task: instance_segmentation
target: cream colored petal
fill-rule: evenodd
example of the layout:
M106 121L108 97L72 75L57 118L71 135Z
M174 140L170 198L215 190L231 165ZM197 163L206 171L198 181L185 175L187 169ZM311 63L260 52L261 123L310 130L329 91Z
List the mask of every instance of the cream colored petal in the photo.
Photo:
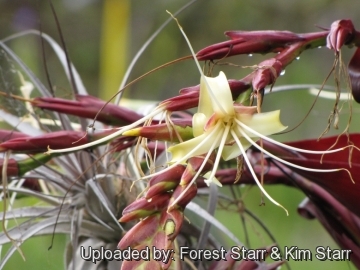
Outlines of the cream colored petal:
M212 179L209 179L210 175L211 177L211 172L206 173L203 177L207 180L204 180L204 182L208 185L206 186L210 186L211 183L213 183L219 186L220 187L222 187L222 185L220 181L214 176L213 175Z
M207 117L202 113L195 113L193 116L192 121L193 133L194 137L200 136L200 135L204 133L204 128L207 122Z
M227 79L224 73L220 72L218 76L213 78L209 77L205 77L206 81L206 86L209 92L209 96L211 100L214 112L220 117L233 116L235 112L234 111L233 102L230 87L228 83Z
M219 134L223 129L218 127L216 132L207 132L190 140L177 144L173 146L169 147L167 151L171 153L172 155L171 163L179 161L185 162L188 158L201 155L207 153L211 147L217 148L220 145ZM193 152L190 156L186 158L186 157L192 150Z
M200 85L199 101L198 108L198 112L203 114L208 118L212 115L214 111L211 104L212 104L211 99L208 92L205 80L206 80L205 76L201 76Z
M251 116L252 115L244 114L238 114L236 118L244 124L265 136L280 132L286 129L287 127L283 125L280 121L280 110L275 110L277 111L273 111L264 113L258 113ZM244 131L251 137L256 137L255 135L247 131Z
M241 155L241 152L237 144L235 143L232 145L226 145L223 150L222 153L222 158L226 161L233 159ZM251 145L246 139L238 137L243 146L246 151ZM257 140L257 138L252 138L255 140Z

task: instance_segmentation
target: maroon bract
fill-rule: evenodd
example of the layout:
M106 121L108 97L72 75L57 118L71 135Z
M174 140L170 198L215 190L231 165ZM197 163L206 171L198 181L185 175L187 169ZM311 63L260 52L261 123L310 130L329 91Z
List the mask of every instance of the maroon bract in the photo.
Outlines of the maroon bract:
M129 124L141 119L142 116L133 111L121 106L117 106L111 103L107 103L104 101L95 97L88 95L76 95L77 101L58 98L47 97L35 98L33 104L36 107L49 110L68 114L90 119L95 119L95 115L97 120L106 124L113 125L121 126Z
M327 37L326 42L326 46L330 49L335 51L336 52L340 51L340 50L342 46L351 42L355 36L356 31L353 24L351 20L340 20L333 22L331 25L330 31Z

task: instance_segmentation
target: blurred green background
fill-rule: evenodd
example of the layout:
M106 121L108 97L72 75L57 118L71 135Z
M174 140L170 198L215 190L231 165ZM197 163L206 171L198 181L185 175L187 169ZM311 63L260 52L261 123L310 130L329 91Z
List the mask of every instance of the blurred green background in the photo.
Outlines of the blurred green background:
M147 39L169 16L164 10L174 12L189 1L180 0L176 1L162 0L103 0L53 0L71 60L78 70L89 93L106 99L116 92L126 69L132 58ZM352 0L304 0L300 1L286 0L244 0L240 1L199 0L177 16L196 51L210 44L227 40L222 33L227 30L260 30L264 29L287 30L298 32L320 31L319 26L328 28L333 21L346 18L353 20L355 27L360 27L360 19L358 15L360 8L360 2ZM281 246L295 246L311 249L314 253L316 245L337 247L317 221L307 221L297 215L296 208L305 196L301 193L288 187L275 186L266 188L270 194L290 211L290 216L286 217L283 211L269 203L264 207L259 207L260 193L255 187L246 195L245 204L258 215L275 236ZM8 0L0 0L0 39L30 28L39 29L40 22L43 31L59 42L59 34L48 1ZM147 100L159 100L176 95L181 88L199 84L199 75L194 63L190 61L185 61L158 71L125 90L125 97ZM176 24L172 21L159 35L140 58L129 79L133 79L161 64L189 54L189 50ZM276 85L305 83L321 84L328 74L334 61L334 53L323 48L306 52L286 69L285 75L279 78ZM55 243L55 248L48 252L50 238L31 239L22 246L27 261L23 262L19 255L15 254L5 269L63 269L63 255L61 251L65 243L65 237L57 237ZM266 96L264 104L264 111L281 108L283 123L292 127L302 119L309 109L314 99L306 90L276 93ZM300 128L276 138L282 141L289 141L310 138L317 138L326 127L328 117L334 102L326 100L320 100ZM42 59L42 51L39 38L31 36L24 36L8 43L27 65L45 82L45 75ZM60 97L69 97L71 88L57 59L48 46L45 46L46 59L56 95ZM290 262L292 269L352 269L347 262L321 262L313 258L313 262ZM244 238L240 222L234 222L235 214L219 210L218 217L239 237ZM220 70L224 70L228 78L238 79L249 73L249 69L222 66L215 68L214 75ZM255 65L267 56L239 56L228 59L233 63L240 65ZM264 232L254 229L250 230L253 248L270 244ZM354 107L352 131L359 131L359 105ZM341 113L340 131L344 129L348 116L349 110L345 105ZM346 64L350 58L352 49L344 50L343 57ZM328 83L332 85L334 81L332 76ZM329 134L338 134L333 129Z

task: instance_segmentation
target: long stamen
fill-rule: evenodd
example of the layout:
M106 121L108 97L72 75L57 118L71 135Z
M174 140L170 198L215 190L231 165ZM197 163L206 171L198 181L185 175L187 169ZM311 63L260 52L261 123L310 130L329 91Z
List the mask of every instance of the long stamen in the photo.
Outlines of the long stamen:
M170 166L158 172L145 176L144 176L137 180L140 180L147 179L161 174L169 170L170 170L177 165L185 161L191 157L192 157L193 153L199 149L203 144L207 143L210 138L211 138L213 134L218 132L219 128L221 128L221 122L220 122L216 124L216 125L206 138L205 140L204 140L200 143L194 148L190 151L183 157L174 163ZM218 141L216 140L215 140L216 142Z
M301 166L297 165L282 159L272 154L266 150L262 148L253 140L239 127L238 128L238 129L242 136L246 138L252 145L264 153L276 160L282 163L292 167L306 171L315 172L320 172L325 173L334 172L338 171L343 170L347 171L349 175L352 182L355 183L350 172L346 169L345 168L329 169L314 169Z
M121 128L117 131L107 136L92 142L82 145L75 147L71 147L63 149L59 149L55 150L48 148L47 154L72 152L80 150L93 146L106 142L121 135L124 132L136 127L141 124L150 119L156 115L164 111L164 110L163 106L160 106L148 115L129 125L125 126Z
M183 194L180 194L178 198L174 200L174 201L169 207L170 210L184 195L196 180L202 171L206 164L209 159L209 158L216 146L220 138L221 133L219 133L216 137L207 154L205 157L203 162L198 170L192 179L190 183L182 193Z
M277 202L268 194L259 181L255 173L249 160L243 147L234 130L232 130L230 131L233 138L239 147L242 154L250 172L259 188L266 197L274 204L284 209L288 217L288 210L280 204Z
M192 47L190 42L177 19L168 11L166 11L176 22L179 28L187 43L192 55L194 59L201 76L204 80L208 89L209 89L209 93L218 106L224 115L226 113L224 109L218 100L215 96L213 91L210 86L202 70L198 61L195 53Z
M220 162L221 155L225 144L226 139L229 133L231 125L231 123L227 123L227 124L223 133L223 135L219 146L218 151L214 164L213 169L209 177L206 181L206 183L211 183L211 180L214 176L217 170L219 162Z
M349 146L344 147L336 149L330 150L317 151L309 150L298 148L281 143L266 136L265 136L262 134L249 127L237 119L235 119L236 123L246 130L263 139L274 144L282 147L288 149L293 150L299 152L311 154L328 154L338 152L350 147L352 148L356 148L359 149L357 147L349 145Z

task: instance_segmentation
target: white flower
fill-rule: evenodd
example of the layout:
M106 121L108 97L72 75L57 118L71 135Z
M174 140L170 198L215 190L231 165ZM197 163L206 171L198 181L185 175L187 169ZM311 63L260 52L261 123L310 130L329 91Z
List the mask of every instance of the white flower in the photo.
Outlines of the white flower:
M288 211L271 197L265 190L259 181L245 152L252 145L269 156L289 166L304 170L318 172L333 172L341 170L346 170L352 179L349 171L343 168L326 170L307 168L283 160L260 147L256 142L260 138L275 144L295 151L313 154L323 154L341 151L347 147L326 151L315 151L300 149L282 144L266 136L283 131L286 127L282 125L279 118L280 110L264 113L256 113L258 107L244 106L233 102L230 88L225 74L222 72L215 78L207 77L203 74L195 54L187 37L178 22L177 22L180 29L188 44L201 75L198 111L193 117L193 134L195 138L168 148L168 151L173 155L170 163L174 163L165 170L169 169L176 165L187 162L185 161L192 157L206 154L202 165L194 176L187 189L182 193L185 194L188 188L194 183L206 164L212 152L217 148L217 152L213 168L210 174L205 174L206 178L205 182L209 185L212 182L220 186L222 185L215 177L216 172L221 158L228 160L242 155L252 176L262 192L270 201L284 209L288 216ZM180 196L171 204L174 205L180 200L182 196Z
M256 113L257 109L256 106L244 106L233 102L230 88L226 77L224 73L220 72L219 76L212 78L201 75L200 92L198 111L193 117L193 133L195 138L178 144L167 149L173 155L170 163L177 164L186 162L186 160L192 157L206 154L202 167L206 164L212 152L217 148L217 153L212 171L207 176L205 181L208 185L213 182L220 186L222 184L214 177L218 167L221 157L225 160L229 160L237 157L243 155L245 161L256 182L263 193L275 204L281 206L269 196L260 183L252 168L245 151L260 138L283 131L286 127L282 125L279 119L279 111L263 113ZM202 170L201 167L193 180L194 181Z
M277 202L268 194L260 183L245 152L252 145L267 155L289 166L308 171L321 172L333 172L347 169L333 169L327 170L315 169L299 166L281 159L262 148L256 142L260 138L288 149L311 154L323 154L337 152L347 147L325 151L315 151L307 150L291 147L274 140L266 136L283 131L286 127L279 120L280 110L263 113L256 113L258 107L254 106L244 106L240 104L233 103L231 92L227 79L224 73L220 72L219 76L212 78L202 75L201 79L198 111L193 117L193 133L195 138L191 139L168 148L168 151L172 154L171 167L186 162L188 158L206 154L205 158L202 165L194 177L192 181L196 180L209 158L212 152L217 149L215 161L211 173L206 175L207 180L204 180L208 185L213 182L221 187L221 183L215 178L215 176L221 157L225 160L229 160L242 155L246 163L249 170L260 189L267 198L276 205L282 207L287 212L287 210Z

